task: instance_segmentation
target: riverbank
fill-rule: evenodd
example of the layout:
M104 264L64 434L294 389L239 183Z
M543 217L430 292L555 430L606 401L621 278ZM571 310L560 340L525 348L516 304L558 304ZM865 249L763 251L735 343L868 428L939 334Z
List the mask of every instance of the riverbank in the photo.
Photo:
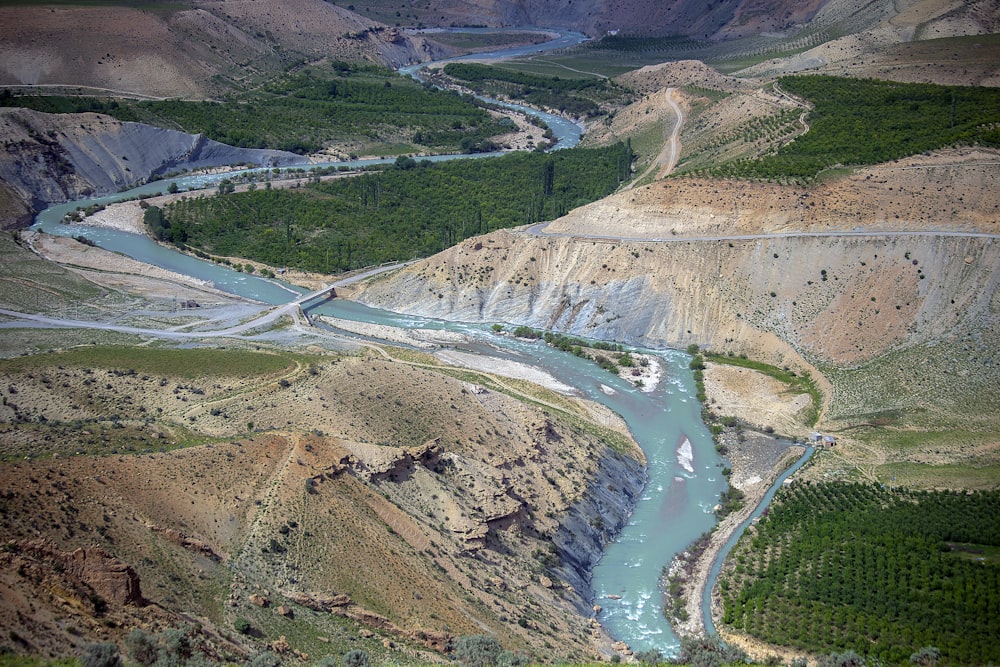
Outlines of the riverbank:
M706 630L701 606L711 569L724 545L755 510L773 483L805 450L800 446L789 447L789 443L763 433L729 428L720 437L720 442L726 449L731 468L730 485L744 493L744 504L742 508L730 514L720 521L710 535L700 554L683 552L669 566L669 577L680 584L679 590L674 593L683 599L683 620L673 620L674 631L681 637L703 636ZM713 596L712 619L721 618L721 607ZM672 605L668 590L667 609Z

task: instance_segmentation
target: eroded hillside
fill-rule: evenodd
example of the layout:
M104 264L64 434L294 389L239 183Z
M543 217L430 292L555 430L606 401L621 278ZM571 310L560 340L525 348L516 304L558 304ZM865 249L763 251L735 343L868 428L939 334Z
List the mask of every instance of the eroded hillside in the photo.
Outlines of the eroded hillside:
M968 151L943 153L857 171L811 188L674 178L605 199L544 226L491 233L364 286L355 296L364 302L399 311L457 320L510 322L654 347L700 344L722 353L743 354L809 372L825 384L827 399L825 425L845 429L891 412L890 422L963 425L986 432L996 428L997 366L1000 356L995 333L1000 327L1000 247L997 243L997 153ZM889 359L897 359L898 367L887 373Z
M232 353L216 353L193 379L182 351L146 355L122 349L118 364L87 352L5 361L3 453L9 462L0 465L1 531L8 548L0 578L3 634L22 637L35 655L62 655L88 640L119 637L136 625L159 629L197 618L205 627L206 639L229 636L212 650L231 660L287 637L285 651L320 656L359 646L375 654L413 658L445 650L454 637L488 631L508 646L541 656L554 643L562 655L586 658L596 650L587 620L590 596L586 575L610 535L622 525L642 481L640 457L625 434L594 424L588 410L576 402L524 385L519 391L483 375L400 361L380 355L314 357L307 365L294 357ZM59 566L60 555L96 545L135 573L134 596L118 595L95 575ZM151 603L160 611L141 622L141 608ZM41 442L57 443L56 452L37 450ZM254 631L235 634L245 620ZM203 444L172 451L179 442Z
M8 193L12 192L10 212L0 218L2 226L23 227L31 220L15 206L41 208L48 204L113 193L164 174L178 171L243 163L286 165L302 162L305 158L285 151L234 148L204 137L137 123L124 123L99 114L50 114L16 108L0 109L0 136L4 137L4 150L0 158L0 179Z
M74 89L82 87L89 92L191 99L210 98L234 88L255 86L290 66L321 58L368 60L394 66L443 54L442 47L419 36L412 37L323 0L297 0L279 4L230 1L179 3L148 10L115 6L15 6L0 8L0 85Z

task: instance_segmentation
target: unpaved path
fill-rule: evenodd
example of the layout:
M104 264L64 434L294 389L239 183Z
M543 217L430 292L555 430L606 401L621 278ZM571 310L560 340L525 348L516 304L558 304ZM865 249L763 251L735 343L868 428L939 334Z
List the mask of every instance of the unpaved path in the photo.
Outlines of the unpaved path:
M665 99L675 116L675 121L672 127L671 133L667 136L661 151L642 175L632 181L627 189L631 189L637 183L641 182L651 173L655 171L654 179L660 179L672 173L676 166L680 156L681 149L679 135L685 119L684 111L677 103L675 98L677 89L669 86L665 91Z

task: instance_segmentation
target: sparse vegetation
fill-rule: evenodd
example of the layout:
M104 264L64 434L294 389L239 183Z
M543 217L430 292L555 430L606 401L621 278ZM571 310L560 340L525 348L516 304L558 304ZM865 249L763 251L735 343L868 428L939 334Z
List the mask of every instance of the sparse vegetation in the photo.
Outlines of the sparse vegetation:
M805 423L810 426L817 424L823 404L823 397L815 383L807 373L798 374L788 369L784 369L740 356L732 356L715 353L706 353L705 358L712 362L752 369L787 384L795 390L808 393L811 398L811 404L804 418Z
M495 638L484 635L461 636L455 643L454 656L465 667L522 667L528 663L528 659L511 651L505 650Z
M449 63L444 68L444 73L469 85L476 91L493 97L502 96L519 99L537 107L554 109L577 116L593 116L599 114L601 101L621 98L625 92L608 79L588 76L546 76L517 70L508 65L498 66L473 63Z
M119 648L116 644L110 642L91 643L85 646L79 658L80 667L121 667L122 661Z

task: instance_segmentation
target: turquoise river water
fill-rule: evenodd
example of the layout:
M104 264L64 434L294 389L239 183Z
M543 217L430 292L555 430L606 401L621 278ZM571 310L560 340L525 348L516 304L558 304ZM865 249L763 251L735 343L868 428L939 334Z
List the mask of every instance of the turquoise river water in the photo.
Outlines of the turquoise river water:
M462 331L474 339L469 351L514 359L541 367L581 395L610 407L624 418L648 459L648 482L629 523L592 573L595 603L604 607L599 619L612 634L639 650L654 648L671 654L678 643L662 612L662 596L657 592L661 568L680 550L715 523L712 509L723 489L722 462L715 451L711 437L701 420L687 355L677 351L654 351L663 367L663 379L653 391L641 391L589 362L540 344L496 335L489 325L438 321L375 310L353 302L332 300L310 309L311 313L411 328L437 328ZM145 186L136 190L97 200L53 206L38 216L36 227L50 233L71 236L84 235L102 247L166 269L209 281L223 291L271 304L287 303L303 290L280 282L242 273L186 255L141 236L98 227L60 224L63 215L77 206L134 196L151 187ZM190 178L179 183L183 187L192 187ZM151 184L161 190L166 183Z

